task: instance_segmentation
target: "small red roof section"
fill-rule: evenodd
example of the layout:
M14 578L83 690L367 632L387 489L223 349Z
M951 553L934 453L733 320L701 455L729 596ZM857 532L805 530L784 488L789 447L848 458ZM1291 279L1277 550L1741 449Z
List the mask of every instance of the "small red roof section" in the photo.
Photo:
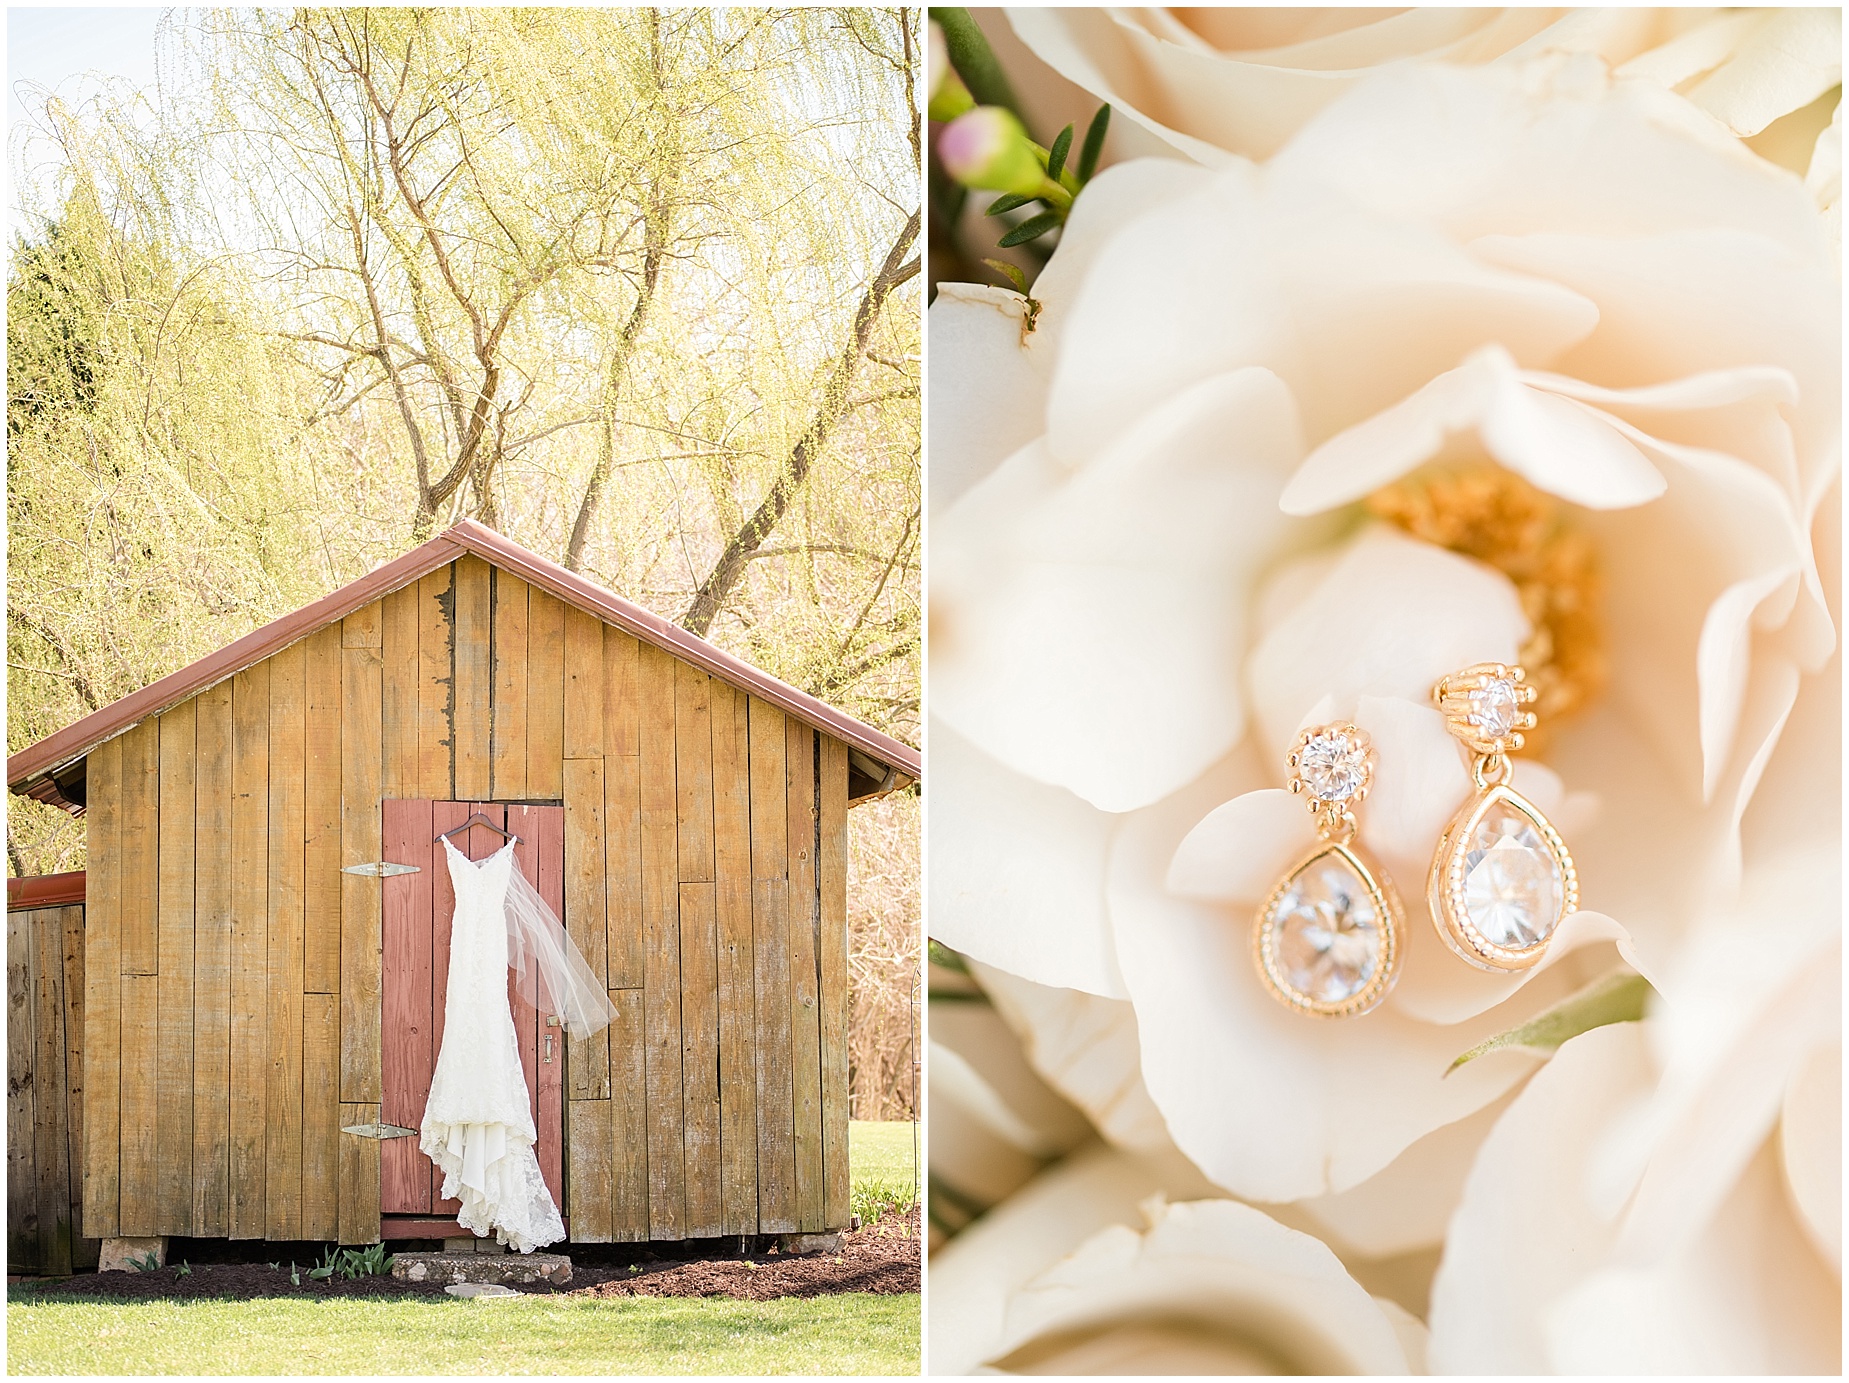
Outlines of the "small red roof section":
M49 875L7 879L8 912L75 905L84 903L86 894L86 873L81 871Z
M466 519L421 546L316 601L255 630L221 650L167 676L16 753L8 758L8 789L71 810L79 805L65 796L54 775L80 760L99 744L436 569L469 553L766 701L859 751L883 770L882 788L900 787L921 777L920 752L745 662L659 616L523 548L483 525Z

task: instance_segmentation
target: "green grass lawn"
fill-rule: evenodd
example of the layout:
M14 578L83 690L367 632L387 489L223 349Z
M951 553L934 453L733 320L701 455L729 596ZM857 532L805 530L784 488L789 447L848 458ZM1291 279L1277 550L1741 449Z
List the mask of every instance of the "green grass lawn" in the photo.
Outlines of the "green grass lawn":
M495 1374L915 1374L919 1366L920 1304L918 1296L849 1295L754 1302L717 1298L582 1300L533 1297L476 1302L449 1299L132 1302L56 1299L56 1283L14 1286L7 1307L7 1371L17 1374ZM850 1127L850 1166L858 1202L873 1188L894 1192L918 1185L911 1123L855 1121Z
M919 1184L917 1157L922 1154L922 1145L915 1154L913 1133L915 1125L908 1122L851 1121L850 1126L850 1168L852 1182L882 1181L890 1185L903 1186L909 1181L914 1188Z
M919 1366L919 1297L854 1295L754 1302L715 1298L579 1300L539 1297L493 1300L284 1300L109 1303L37 1300L16 1288L8 1306L8 1372L16 1374L914 1374Z

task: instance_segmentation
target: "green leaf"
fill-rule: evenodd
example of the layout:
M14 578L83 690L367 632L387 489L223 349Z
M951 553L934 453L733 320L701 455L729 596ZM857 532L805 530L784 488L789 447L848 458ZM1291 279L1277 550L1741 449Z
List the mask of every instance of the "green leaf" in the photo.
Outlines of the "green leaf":
M928 957L931 964L965 974L969 973L968 966L963 956L932 938L928 943Z
M1027 195L1008 193L996 198L983 213L988 216L997 216L1037 201L1038 198Z
M998 242L1000 248L1009 248L1036 239L1063 224L1064 217L1056 211L1046 211L1017 226L1002 237Z
M1100 107L1091 121L1083 144L1077 169L1077 175L1081 184L1088 182L1094 174L1103 150L1110 120L1111 107L1107 104Z
M1025 276L1019 267L1007 261L989 258L985 258L982 262L1010 281L1017 292L1024 296L1027 292L1027 284Z
M1459 1056L1446 1071L1447 1076L1473 1059L1494 1051L1512 1047L1531 1051L1552 1053L1568 1040L1597 1027L1642 1019L1652 988L1643 977L1622 966L1596 980L1522 1024L1491 1037Z
M978 104L1004 106L1019 117L1021 112L1007 77L984 36L965 7L929 7L929 17L941 27L951 63Z
M1057 180L1060 176L1071 148L1074 132L1074 126L1068 123L1058 134L1049 150L1046 170L1049 178Z

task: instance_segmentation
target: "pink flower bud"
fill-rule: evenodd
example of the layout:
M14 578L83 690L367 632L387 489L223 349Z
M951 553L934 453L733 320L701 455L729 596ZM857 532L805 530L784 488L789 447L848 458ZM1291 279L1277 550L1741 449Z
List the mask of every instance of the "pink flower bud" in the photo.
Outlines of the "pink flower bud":
M967 187L1030 195L1040 192L1047 182L1045 171L1024 128L1012 113L1000 107L979 106L956 118L939 134L937 152L948 175Z

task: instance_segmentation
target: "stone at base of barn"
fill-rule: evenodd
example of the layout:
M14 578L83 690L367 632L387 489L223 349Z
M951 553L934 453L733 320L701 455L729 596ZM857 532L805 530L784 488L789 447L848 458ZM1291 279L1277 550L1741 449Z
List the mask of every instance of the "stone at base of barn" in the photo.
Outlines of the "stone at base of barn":
M97 1272L122 1271L134 1271L147 1262L150 1253L154 1258L154 1266L165 1266L168 1241L166 1237L105 1237L102 1241Z
M504 1254L507 1246L494 1239L470 1236L445 1238L443 1242L443 1253L463 1253Z
M406 1281L450 1284L457 1283L533 1284L546 1283L561 1285L571 1280L571 1259L564 1255L538 1253L528 1254L488 1254L471 1251L464 1253L399 1252L393 1255L392 1276Z
M781 1253L799 1255L821 1252L837 1252L841 1247L842 1237L839 1232L823 1233L802 1233L778 1235L778 1248Z

